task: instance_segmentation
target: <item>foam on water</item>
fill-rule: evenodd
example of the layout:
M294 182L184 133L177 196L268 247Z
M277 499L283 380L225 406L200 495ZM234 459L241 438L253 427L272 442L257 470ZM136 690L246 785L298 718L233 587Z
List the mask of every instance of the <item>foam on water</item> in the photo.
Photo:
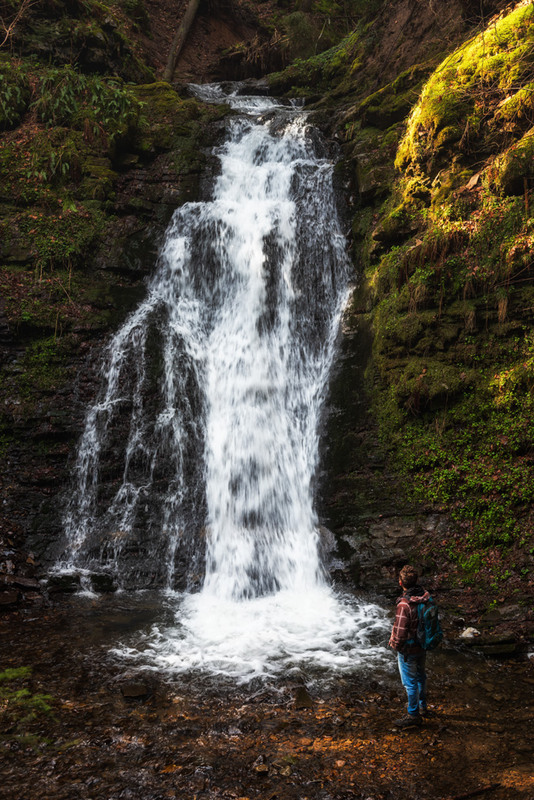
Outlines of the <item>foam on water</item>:
M174 675L200 672L227 677L242 683L258 678L269 679L297 674L325 679L329 674L371 669L388 662L384 643L387 625L382 609L371 603L357 602L352 598L336 595L327 586L317 586L305 593L285 590L272 595L242 601L220 600L212 595L201 593L170 601L175 610L176 625L168 627L155 626L135 647L125 645L114 649L114 654L143 668L151 668Z

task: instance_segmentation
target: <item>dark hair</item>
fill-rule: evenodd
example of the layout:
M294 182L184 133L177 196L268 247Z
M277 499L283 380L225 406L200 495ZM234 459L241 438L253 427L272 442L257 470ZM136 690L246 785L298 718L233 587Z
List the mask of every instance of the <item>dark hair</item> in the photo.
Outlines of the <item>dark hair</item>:
M400 570L399 577L404 588L408 589L413 587L417 585L418 579L418 572L414 567L410 565L406 565Z

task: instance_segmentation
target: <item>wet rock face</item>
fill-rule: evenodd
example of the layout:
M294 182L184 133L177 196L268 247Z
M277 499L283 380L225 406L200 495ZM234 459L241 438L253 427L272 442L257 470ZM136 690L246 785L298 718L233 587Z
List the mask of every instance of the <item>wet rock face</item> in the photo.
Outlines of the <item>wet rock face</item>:
M395 571L408 561L415 551L416 540L428 529L444 524L439 517L416 514L406 501L397 475L389 468L385 449L378 439L376 423L371 414L365 386L365 375L371 352L372 334L367 313L359 305L359 297L357 289L343 323L343 335L331 383L327 414L321 442L321 473L319 477L319 512L324 523L333 533L337 542L337 553L344 566L335 570L336 577L347 580L362 589L389 594L396 583Z
M100 351L110 335L144 296L146 279L153 269L166 226L176 207L187 201L197 199L201 191L200 178L205 159L204 152L222 135L218 124L187 122L188 118L200 113L198 104L182 100L173 92L158 85L145 89L145 101L166 106L157 116L154 137L147 136L142 160L137 153L117 154L113 196L107 200L107 222L99 238L91 249L83 268L73 273L73 286L63 285L70 302L65 324L58 324L54 306L56 300L44 292L40 296L32 284L32 321L24 322L21 309L27 301L14 281L11 296L0 299L0 363L4 378L0 393L0 454L4 463L0 478L0 581L0 600L7 608L41 597L40 586L13 586L10 578L30 578L42 573L53 559L62 533L62 513L69 490L74 453L83 427L85 410L98 391ZM77 587L53 585L47 588L51 594L74 591ZM182 128L173 127L176 115L182 115ZM101 585L97 591L113 591L113 587ZM215 119L219 115L209 110L208 116ZM175 132L167 136L167 124ZM112 480L114 467L108 470ZM8 315L5 303L10 302Z
M396 591L398 570L407 563L412 563L424 574L426 566L418 552L418 543L425 540L427 536L445 535L448 524L447 517L443 515L416 515L409 517L383 517L367 523L367 528L353 534L342 534L341 539L349 554L348 559L349 569L359 587L365 590L374 591L388 595Z

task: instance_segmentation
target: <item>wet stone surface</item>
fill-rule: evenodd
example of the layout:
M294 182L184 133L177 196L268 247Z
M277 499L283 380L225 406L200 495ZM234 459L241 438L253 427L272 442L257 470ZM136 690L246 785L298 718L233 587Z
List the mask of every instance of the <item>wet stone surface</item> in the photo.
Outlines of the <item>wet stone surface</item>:
M32 673L22 684L32 694L50 694L51 715L37 714L33 720L16 719L4 702L0 705L1 783L4 800L34 797L67 800L77 797L93 800L155 800L161 798L238 798L319 800L459 798L481 789L491 800L532 800L534 793L532 770L532 706L534 698L534 662L497 660L446 647L428 657L432 714L420 729L397 732L392 721L405 713L405 702L392 654L391 666L373 674L358 672L321 681L304 672L270 683L254 682L242 687L222 679L186 675L174 677L153 671L138 672L109 654L120 641L134 643L141 633L165 614L158 599L145 594L134 598L122 595L96 599L69 597L45 609L5 614L0 623L1 669L32 666Z

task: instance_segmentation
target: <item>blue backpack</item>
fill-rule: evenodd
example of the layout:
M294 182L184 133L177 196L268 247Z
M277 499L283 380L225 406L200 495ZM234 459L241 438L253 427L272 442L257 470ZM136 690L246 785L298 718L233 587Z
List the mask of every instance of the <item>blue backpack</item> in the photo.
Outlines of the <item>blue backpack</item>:
M416 636L416 641L425 651L434 649L440 644L443 638L443 633L441 628L437 606L431 597L425 602L417 603L417 612L418 620Z

